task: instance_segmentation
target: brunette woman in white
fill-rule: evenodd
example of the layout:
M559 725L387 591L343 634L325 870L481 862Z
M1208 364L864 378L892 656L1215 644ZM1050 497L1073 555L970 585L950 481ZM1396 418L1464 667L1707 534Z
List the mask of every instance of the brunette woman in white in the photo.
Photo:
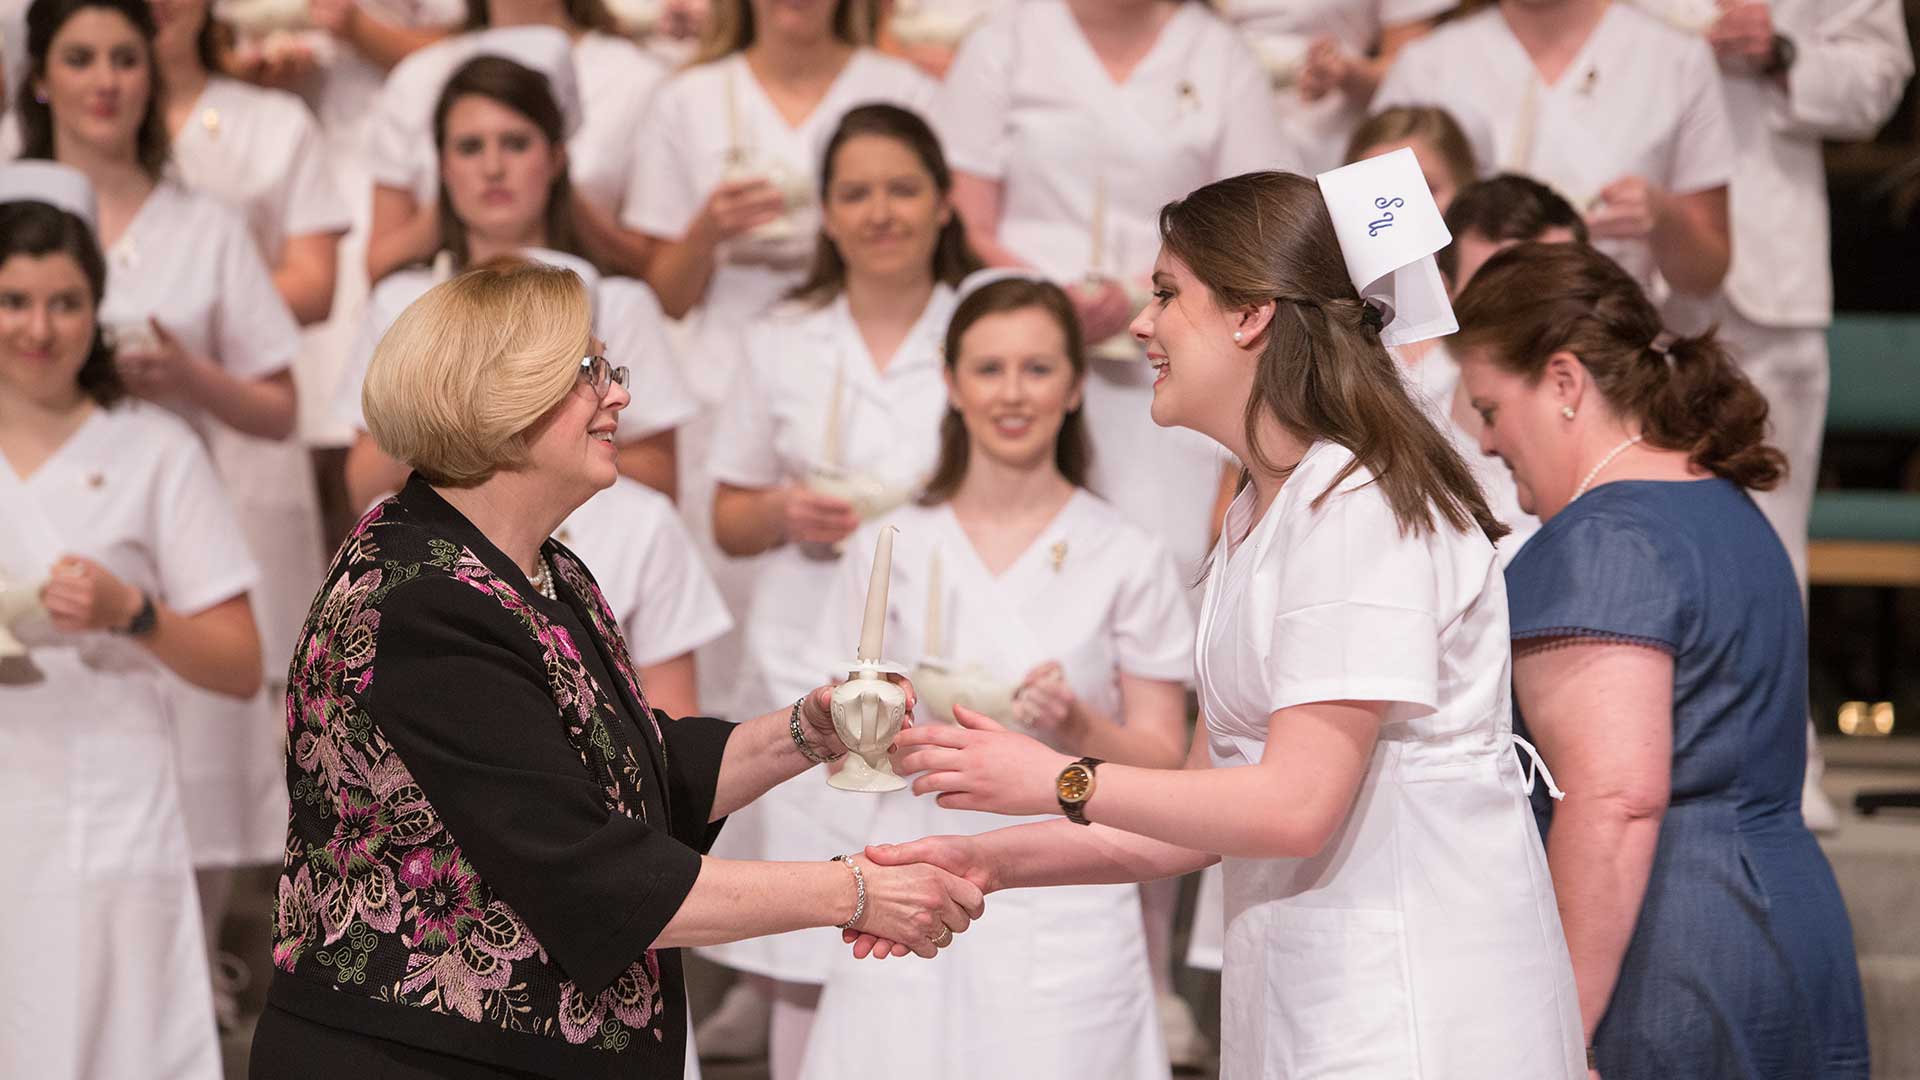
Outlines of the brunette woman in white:
M745 665L734 673L733 711L772 708L796 685L819 679L817 630L843 544L862 518L907 502L933 470L945 400L940 349L958 282L977 265L949 201L951 180L937 142L923 119L892 105L866 105L846 114L828 142L822 178L822 229L814 269L791 302L748 326L746 368L720 417L711 466L716 482L712 526L722 551L734 556L762 556L744 623ZM794 1076L813 999L838 948L831 934L800 932L710 949L712 958L775 983L745 984L699 1041L711 1048L741 1045L766 1027L752 994L778 993L773 1056L776 1076ZM821 843L857 846L866 836L858 802L830 790L816 769L776 788L732 819L716 850L732 858L797 859Z
M1369 262L1367 218L1349 211L1378 197L1402 199L1405 222L1380 234L1387 267L1402 260L1390 247L1436 224L1411 154L1404 173L1330 173L1331 206L1311 179L1260 172L1205 186L1167 209L1154 301L1133 323L1157 370L1154 420L1194 427L1232 449L1249 471L1212 558L1195 657L1204 721L1184 771L1082 761L963 709L960 727L921 725L900 734L895 764L950 807L1027 815L1061 811L1071 819L873 850L879 859L931 858L992 888L1136 880L1186 873L1224 857L1227 887L1221 1066L1223 1080L1259 1077L1520 1076L1566 1080L1586 1075L1573 976L1511 732L1506 600L1491 540L1501 535L1460 457L1412 395L1384 344L1420 332L1406 274L1395 279L1392 321L1348 280L1347 257Z
M857 636L877 526L897 526L886 640L888 658L913 666L920 724L951 725L955 700L972 702L1067 754L1160 768L1177 768L1187 749L1185 687L1192 677L1192 623L1182 578L1161 543L1083 487L1088 457L1082 408L1085 361L1070 300L1055 284L1014 277L966 292L946 333L948 400L939 466L921 499L855 534L818 633L821 649L843 651ZM804 1076L845 1080L911 1075L926 1080L1083 1074L1118 1080L1162 1080L1169 1074L1136 886L1109 884L1011 894L938 965L873 964L840 953L833 960L809 1047ZM936 833L981 833L1005 822L901 791L858 800L869 842L897 842Z
M0 640L0 753L8 778L0 804L0 922L0 968L15 974L0 993L0 1075L84 1079L218 1080L221 1070L165 680L177 677L219 694L250 698L261 685L260 645L246 596L257 577L234 517L197 436L178 416L125 395L97 318L107 268L93 237L94 195L82 174L48 162L0 165Z

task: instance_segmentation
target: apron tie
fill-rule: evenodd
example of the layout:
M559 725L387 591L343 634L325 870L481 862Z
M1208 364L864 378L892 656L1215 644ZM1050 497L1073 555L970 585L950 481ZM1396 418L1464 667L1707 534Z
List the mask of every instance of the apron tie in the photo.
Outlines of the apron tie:
M1525 752L1529 760L1523 772L1524 791L1529 797L1533 794L1536 776L1544 780L1550 797L1555 800L1563 800L1566 793L1557 787L1550 771L1536 748L1527 740L1517 734L1509 735L1517 746Z

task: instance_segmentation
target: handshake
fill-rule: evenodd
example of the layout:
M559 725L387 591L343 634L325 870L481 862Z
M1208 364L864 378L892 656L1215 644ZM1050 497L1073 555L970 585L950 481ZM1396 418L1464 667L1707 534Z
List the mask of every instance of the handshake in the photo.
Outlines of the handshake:
M984 895L998 887L994 877L983 865L974 836L938 836L898 845L873 845L845 860L858 871L861 890L860 910L852 928L843 929L843 940L852 946L856 959L883 959L913 954L930 959L984 913Z

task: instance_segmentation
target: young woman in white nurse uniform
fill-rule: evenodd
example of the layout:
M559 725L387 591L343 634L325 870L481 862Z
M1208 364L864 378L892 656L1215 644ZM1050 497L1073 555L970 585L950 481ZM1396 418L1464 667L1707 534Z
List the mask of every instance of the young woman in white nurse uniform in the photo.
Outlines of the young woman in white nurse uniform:
M1292 168L1296 163L1267 91L1267 77L1243 41L1204 5L1170 0L1023 0L1000 11L961 45L934 114L956 173L955 199L976 247L990 265L1032 268L1069 288L1094 355L1085 393L1094 460L1090 487L1166 542L1185 573L1191 573L1205 555L1219 459L1216 449L1189 433L1156 429L1146 416L1152 378L1136 345L1122 337L1129 315L1145 296L1155 246L1155 216L1162 204L1208 181L1255 169Z
M1554 187L1585 213L1595 242L1647 287L1657 274L1677 293L1699 296L1715 294L1729 267L1729 232L1726 187L1734 166L1734 147L1714 57L1705 43L1623 3L1606 0L1503 0L1407 46L1381 84L1373 108L1410 104L1441 105L1478 139L1477 155L1486 169L1531 175Z
M1270 75L1283 122L1306 168L1319 172L1342 163L1350 132L1360 122L1381 79L1403 47L1431 31L1437 18L1457 6L1458 0L1221 0L1216 9L1246 37Z
M877 527L896 526L885 655L914 669L919 724L952 724L951 701L970 700L1067 754L1160 768L1177 768L1187 752L1185 685L1192 677L1192 624L1183 581L1161 543L1083 487L1088 456L1081 409L1085 363L1071 302L1051 283L1019 278L994 281L964 295L945 337L949 394L939 466L922 499L862 529L850 544L818 635L821 649L842 652L858 635ZM1111 883L1009 894L996 903L993 921L972 927L965 947L933 965L875 964L835 953L808 1049L804 1076L837 1080L1087 1075L1118 1080L1163 1080L1168 1074L1137 886ZM978 833L1005 823L990 814L944 808L905 790L857 800L870 842L897 842L936 833Z
M261 440L286 440L293 434L297 397L289 368L300 347L299 332L239 212L162 174L169 145L157 97L151 12L144 0L46 0L29 10L32 97L18 103L24 157L57 159L86 173L100 200L100 238L111 272L100 321L118 340L114 359L130 394L176 411L196 429L239 508L243 537L256 558L276 571L263 577L258 620L268 669L283 668L311 593L312 568L297 555L279 562L284 549L319 556L317 538L286 522L285 497L249 498L260 487L251 450ZM286 807L283 727L266 695L243 703L171 679L186 824L210 932L224 917L233 867L278 861L283 851Z
M648 248L643 238L620 227L629 177L641 159L644 143L635 137L650 98L667 73L663 64L620 35L601 0L467 0L465 30L410 54L394 67L376 105L370 136L369 161L374 184L371 233L367 257L370 280L376 282L394 270L435 254L439 236L434 193L438 179L431 128L433 102L452 70L474 56L491 52L520 57L513 43L538 30L561 34L568 43L580 86L592 89L575 102L567 136L575 214L583 247L597 265L636 276L645 268Z
M522 255L571 268L586 282L594 297L596 331L613 360L633 370L639 392L614 431L622 473L670 495L673 490L676 429L694 413L694 405L670 360L661 313L646 286L632 279L602 276L578 254L567 155L560 137L564 124L563 95L554 94L555 83L570 87L573 70L564 53L548 58L545 72L497 55L478 56L461 65L439 92L432 125L442 183L435 196L441 228L440 259L391 274L375 288L335 403L340 420L357 434L347 460L348 496L359 507L400 488L407 470L374 444L360 412L360 387L376 343L403 310L448 275L501 255Z
M958 282L978 266L950 204L951 177L931 129L915 114L890 105L865 105L846 114L828 140L822 171L822 225L814 269L790 303L750 324L746 332L747 366L719 417L710 469L716 482L712 529L723 553L762 557L744 622L745 664L734 674L733 711L770 708L820 679L816 630L843 544L862 519L908 501L933 470L945 398L940 351ZM777 1075L794 1076L812 1000L837 948L830 933L801 932L713 948L708 956L780 986L745 982L700 1041L712 1048L753 1039L765 1025L751 995L777 992L774 1060ZM831 791L816 769L778 787L732 818L715 851L732 858L801 858L824 843L857 846L865 835L857 801Z
M900 734L895 764L950 807L1020 814L1063 812L1069 819L873 850L878 860L931 859L995 888L1131 880L1185 873L1224 857L1227 881L1221 1077L1586 1076L1572 969L1512 740L1505 594L1491 539L1500 535L1463 461L1411 394L1384 345L1453 328L1427 255L1445 238L1410 153L1349 166L1315 182L1282 173L1248 174L1202 188L1167 210L1154 301L1133 324L1159 372L1152 412L1157 422L1190 425L1229 446L1248 467L1250 482L1233 506L1211 564L1195 658L1204 722L1185 770L1154 770L1079 760L962 709L962 727L919 725ZM1349 281L1350 264L1369 295L1395 304L1391 321ZM1369 238L1376 199L1396 216Z
M197 436L179 418L152 404L126 399L96 317L107 271L92 234L95 201L83 175L45 162L0 165L0 755L8 780L0 802L0 921L0 968L13 973L3 998L8 1036L0 1041L0 1075L105 1080L136 1076L183 1080L217 1080L221 1067L164 679L181 678L216 693L247 699L261 686L260 644L246 596L257 578L234 517Z

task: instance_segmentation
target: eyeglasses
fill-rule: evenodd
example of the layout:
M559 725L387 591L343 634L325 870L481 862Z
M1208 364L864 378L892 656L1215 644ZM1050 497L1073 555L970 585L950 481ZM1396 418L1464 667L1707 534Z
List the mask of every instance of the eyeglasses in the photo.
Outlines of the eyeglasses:
M625 366L615 366L602 355L589 355L580 360L579 377L582 382L590 386L599 397L604 398L614 383L624 388L629 384L629 369Z

